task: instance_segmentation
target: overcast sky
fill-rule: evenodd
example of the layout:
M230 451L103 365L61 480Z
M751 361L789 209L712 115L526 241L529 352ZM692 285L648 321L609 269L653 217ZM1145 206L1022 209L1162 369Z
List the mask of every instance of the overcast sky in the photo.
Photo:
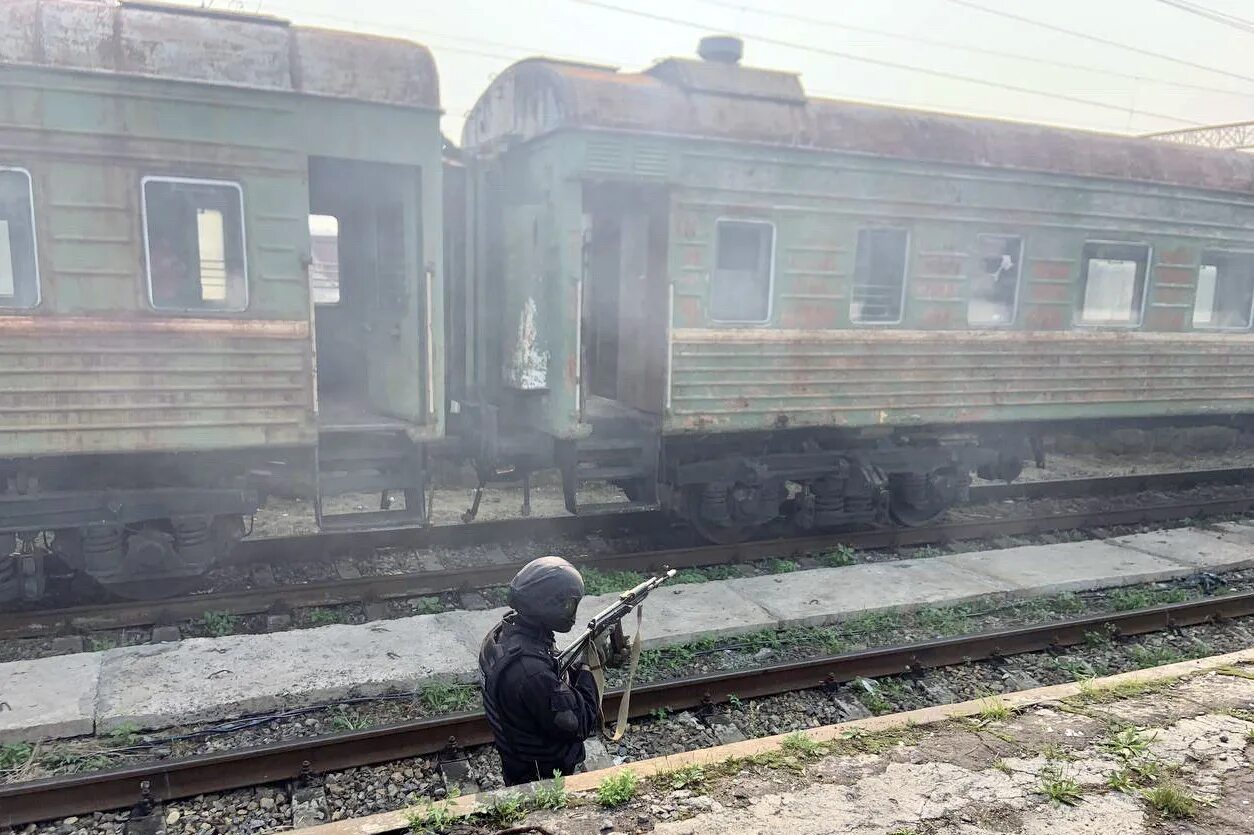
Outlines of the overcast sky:
M325 0L180 0L189 4L260 11L305 24L387 34L419 41L432 49L439 69L447 135L459 142L463 118L491 78L515 60L539 54L638 70L665 56L692 54L702 33L734 33L746 39L745 64L799 72L808 94L1133 133L1166 130L1254 118L1254 2L1246 0L798 0ZM979 6L1049 24L1054 30L978 10ZM1108 42L1086 39L1058 30L1072 30Z

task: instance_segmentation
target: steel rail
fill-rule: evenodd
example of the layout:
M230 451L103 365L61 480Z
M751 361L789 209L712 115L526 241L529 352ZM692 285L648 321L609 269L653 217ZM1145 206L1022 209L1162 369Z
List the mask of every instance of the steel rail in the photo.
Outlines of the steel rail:
M74 629L98 630L133 627L195 619L210 611L242 616L279 611L436 594L506 584L523 563L515 562L391 575L373 575L350 579L198 595L159 601L139 601L44 610L0 612L0 638L40 637ZM1244 497L1164 503L1111 510L1081 510L1020 518L968 521L915 528L895 528L833 533L824 535L588 557L572 560L579 566L605 571L655 572L665 567L681 569L797 556L830 550L841 545L865 550L936 545L957 541L1029 535L1097 527L1123 526L1242 513L1254 510L1254 494Z
M468 712L403 722L376 728L90 773L0 785L0 825L15 826L67 816L127 807L138 802L145 784L155 800L160 801L288 780L307 775L381 763L485 743L492 735L482 712ZM646 715L659 708L680 709L715 706L735 698L754 698L832 685L858 678L917 672L927 669L1077 645L1097 629L1124 637L1223 620L1254 616L1254 591L1109 615L1100 615L850 653L747 670L703 675L641 686L632 691L631 716ZM615 714L622 691L607 693L605 714Z

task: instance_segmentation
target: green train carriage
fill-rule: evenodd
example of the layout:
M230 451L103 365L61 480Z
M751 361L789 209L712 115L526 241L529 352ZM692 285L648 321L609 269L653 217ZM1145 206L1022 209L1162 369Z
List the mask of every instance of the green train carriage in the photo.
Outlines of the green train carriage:
M1236 418L1254 408L1254 158L1100 134L823 100L806 96L796 75L741 66L739 41L712 37L702 43L703 60L668 59L641 73L540 59L520 62L494 79L468 118L463 141L471 185L473 286L450 304L475 342L467 357L450 366L450 387L463 419L500 436L482 449L510 448L512 434L549 437L574 512L578 484L600 478L615 480L639 503L669 505L714 540L732 540L779 518L804 526L867 522L889 513L905 524L924 522L963 496L973 474L1014 479L1036 433L1053 424Z
M0 555L18 549L21 558L0 563L0 597L38 596L44 569L36 538L49 532L56 556L114 590L157 596L200 574L229 549L270 484L302 485L316 496L322 524L396 525L423 522L426 448L443 436L441 154L437 75L428 50L404 41L295 27L277 19L153 4L58 0L10 0L0 6ZM337 520L321 500L338 493L388 490L405 497L404 506ZM318 274L319 298L310 298L311 219L338 254L339 274Z

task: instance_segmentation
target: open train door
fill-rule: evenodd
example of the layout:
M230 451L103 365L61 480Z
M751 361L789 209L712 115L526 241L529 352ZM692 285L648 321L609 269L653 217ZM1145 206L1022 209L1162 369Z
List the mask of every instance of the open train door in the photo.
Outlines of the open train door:
M316 217L335 219L336 284L334 290L313 283L319 408L318 480L318 519L323 528L346 528L420 524L424 519L425 469L421 447L412 440L421 426L435 420L432 380L428 370L431 354L431 278L422 266L421 173L418 167L316 157L310 160L311 213Z

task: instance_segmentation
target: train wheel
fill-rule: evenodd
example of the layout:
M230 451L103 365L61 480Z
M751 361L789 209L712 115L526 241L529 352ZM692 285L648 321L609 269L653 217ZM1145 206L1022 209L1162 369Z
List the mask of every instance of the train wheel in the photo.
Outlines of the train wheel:
M757 528L756 524L739 523L734 517L734 501L731 484L713 483L687 489L687 517L701 537L714 544L729 545L742 542L749 538Z
M911 473L892 474L889 479L889 513L894 522L906 527L918 527L936 520L953 504L947 493L950 475L942 470L927 474Z

